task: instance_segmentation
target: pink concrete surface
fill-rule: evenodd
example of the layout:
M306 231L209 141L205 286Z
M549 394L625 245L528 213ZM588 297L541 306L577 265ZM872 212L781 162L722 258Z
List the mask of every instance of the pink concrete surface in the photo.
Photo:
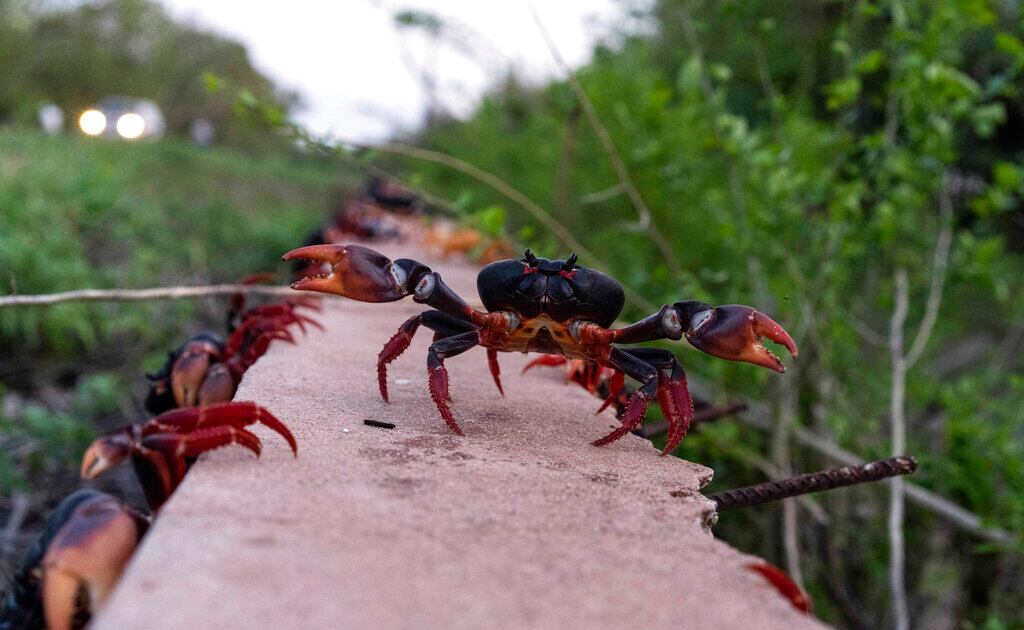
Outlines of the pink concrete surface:
M260 401L291 427L299 442L299 458L293 459L278 436L258 428L266 447L260 461L238 448L217 451L198 463L161 513L104 612L93 622L94 629L523 628L812 628L822 624L794 610L763 578L742 567L753 559L714 539L705 527L713 506L698 493L713 471L679 459L659 457L649 443L632 435L601 449L589 444L616 424L612 415L594 416L598 401L552 374L519 374L524 357L501 354L506 397L501 399L491 382L482 348L447 361L452 381L453 409L467 436L456 436L445 426L427 395L425 361L430 331L422 333L390 370L391 404L384 404L377 391L375 366L378 350L404 319L422 309L410 300L378 306L328 298L323 318L327 332L310 334L294 346L278 344L246 374L237 399ZM466 298L476 302L475 271L466 266L426 260ZM394 431L366 426L364 418L395 422Z

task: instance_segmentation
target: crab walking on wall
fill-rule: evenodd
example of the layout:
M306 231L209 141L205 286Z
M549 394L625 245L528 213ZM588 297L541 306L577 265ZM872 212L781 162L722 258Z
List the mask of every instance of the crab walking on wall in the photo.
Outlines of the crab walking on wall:
M642 385L630 398L622 418L622 425L593 443L599 446L613 442L638 427L655 396L670 426L663 454L672 452L685 436L693 416L693 404L682 368L672 351L655 348L621 348L616 344L633 344L665 339L678 340L685 335L689 343L705 353L728 360L745 361L784 373L784 364L761 343L766 338L784 346L795 358L798 349L788 333L774 320L746 305L713 306L697 301L676 302L631 325L616 329L611 327L624 306L624 293L619 283L604 273L576 264L575 253L564 260L541 259L527 249L522 259L496 261L483 268L477 278L478 291L486 312L472 308L426 265L411 259L391 260L367 246L332 244L301 247L285 254L283 260L304 260L329 265L330 272L301 279L292 285L294 289L336 294L364 302L391 302L412 295L414 300L432 308L407 320L385 345L378 359L378 374L381 396L388 401L386 366L406 349L421 324L435 331L435 340L428 350L427 364L430 394L446 424L457 434L463 434L450 408L448 374L443 361L479 345L487 349L491 372L500 390L497 352L536 352L592 361L636 378Z

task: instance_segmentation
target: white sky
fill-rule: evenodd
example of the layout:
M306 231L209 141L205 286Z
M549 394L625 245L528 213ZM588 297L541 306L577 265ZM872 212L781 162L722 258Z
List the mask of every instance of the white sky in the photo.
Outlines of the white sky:
M412 129L421 122L428 97L418 76L424 64L435 66L439 99L448 111L462 116L470 111L482 92L502 74L502 69L513 66L532 82L558 73L532 17L526 0L487 1L483 0L293 0L284 3L243 0L162 0L174 17L228 35L246 45L256 66L284 87L299 92L306 106L296 117L316 132L356 141L380 140L398 129ZM575 67L589 59L592 43L612 27L619 13L615 0L555 0L537 3L538 11L567 61ZM475 51L467 57L450 44L431 45L417 30L396 28L392 15L403 8L431 12L460 27L457 32Z

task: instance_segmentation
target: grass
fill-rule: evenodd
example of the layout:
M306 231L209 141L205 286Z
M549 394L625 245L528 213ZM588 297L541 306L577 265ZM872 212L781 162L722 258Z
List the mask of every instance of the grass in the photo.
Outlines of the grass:
M278 272L283 281L286 269L279 255L302 242L307 233L322 222L334 190L356 185L356 176L328 162L297 153L244 154L225 148L200 148L179 140L132 143L0 129L0 293L44 293L83 288L136 288L228 282L258 271ZM74 475L82 449L98 429L144 418L138 403L145 388L144 372L158 369L167 351L202 329L223 330L224 298L196 301L68 304L49 308L0 308L0 403L0 493L16 488L29 492L46 492L36 483L55 474Z

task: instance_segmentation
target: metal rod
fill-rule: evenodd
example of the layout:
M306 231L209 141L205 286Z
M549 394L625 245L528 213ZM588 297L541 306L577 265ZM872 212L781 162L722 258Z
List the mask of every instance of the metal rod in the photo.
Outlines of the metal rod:
M762 504L787 498L862 483L877 481L885 478L913 473L917 467L917 461L911 456L900 456L854 466L850 466L791 477L783 480L768 482L712 494L708 498L715 502L719 511Z

